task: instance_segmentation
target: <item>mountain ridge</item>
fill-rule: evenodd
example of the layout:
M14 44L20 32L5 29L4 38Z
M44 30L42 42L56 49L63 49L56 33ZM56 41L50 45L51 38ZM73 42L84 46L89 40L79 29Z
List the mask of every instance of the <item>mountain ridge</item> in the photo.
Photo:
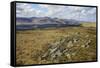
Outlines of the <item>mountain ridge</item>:
M29 29L38 28L42 28L55 27L61 27L74 26L79 26L80 25L79 21L71 19L61 19L57 18L43 17L37 17L25 18L21 17L23 18L20 17L18 18L16 18L16 28L20 30L21 29Z

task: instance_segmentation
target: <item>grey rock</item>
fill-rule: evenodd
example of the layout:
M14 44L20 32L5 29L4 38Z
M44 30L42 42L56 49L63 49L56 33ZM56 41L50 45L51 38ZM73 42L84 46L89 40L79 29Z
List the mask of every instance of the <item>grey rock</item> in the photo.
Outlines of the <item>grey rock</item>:
M63 53L67 52L68 50L69 49L65 49L64 51L63 49Z
M61 56L62 54L60 50L58 50L58 52L57 50L55 54L58 56Z
M55 53L53 52L57 51L57 47L53 49L48 49L50 50L50 54Z
M42 58L43 58L47 57L48 53L49 52L47 52L43 54Z
M72 47L73 45L72 41L69 41L67 45L67 47Z
M79 40L75 38L73 40L74 44L75 43Z
M71 55L70 54L66 54L67 58L70 60L71 59Z

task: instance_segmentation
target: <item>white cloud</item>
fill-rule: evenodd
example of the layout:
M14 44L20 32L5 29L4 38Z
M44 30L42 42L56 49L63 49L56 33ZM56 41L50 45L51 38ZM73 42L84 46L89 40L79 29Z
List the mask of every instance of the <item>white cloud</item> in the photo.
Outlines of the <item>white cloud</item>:
M17 11L17 16L24 17L33 17L31 16L42 17L47 16L51 17L55 17L67 19L71 19L82 20L91 21L95 21L96 19L96 8L94 7L95 8L91 7L93 8L89 7L85 7L73 6L66 6L52 5L44 5L40 4L36 5L33 7L32 8L32 4L28 4L24 3L26 4L22 3L18 3L16 7L17 8L16 13ZM39 7L36 7L37 6Z

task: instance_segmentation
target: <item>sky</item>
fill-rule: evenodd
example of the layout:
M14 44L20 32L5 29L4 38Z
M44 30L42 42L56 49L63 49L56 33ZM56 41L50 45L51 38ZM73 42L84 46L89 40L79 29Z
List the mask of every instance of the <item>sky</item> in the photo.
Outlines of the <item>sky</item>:
M16 6L16 16L19 17L49 17L53 18L68 19L74 19L80 21L85 21L96 22L96 7L86 7L74 6L70 6L56 5L41 4L37 4L25 3L17 3Z

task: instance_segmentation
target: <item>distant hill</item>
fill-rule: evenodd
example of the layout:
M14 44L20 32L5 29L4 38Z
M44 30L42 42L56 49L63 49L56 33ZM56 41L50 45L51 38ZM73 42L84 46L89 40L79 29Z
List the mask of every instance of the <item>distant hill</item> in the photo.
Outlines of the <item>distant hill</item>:
M28 29L37 28L41 28L54 27L60 27L73 26L79 26L80 25L79 21L71 19L60 19L56 18L44 17L35 17L27 18L17 17L16 19L16 23L17 29Z
M21 22L25 23L32 22L32 20L33 19L29 18L17 17L16 20L17 22Z

